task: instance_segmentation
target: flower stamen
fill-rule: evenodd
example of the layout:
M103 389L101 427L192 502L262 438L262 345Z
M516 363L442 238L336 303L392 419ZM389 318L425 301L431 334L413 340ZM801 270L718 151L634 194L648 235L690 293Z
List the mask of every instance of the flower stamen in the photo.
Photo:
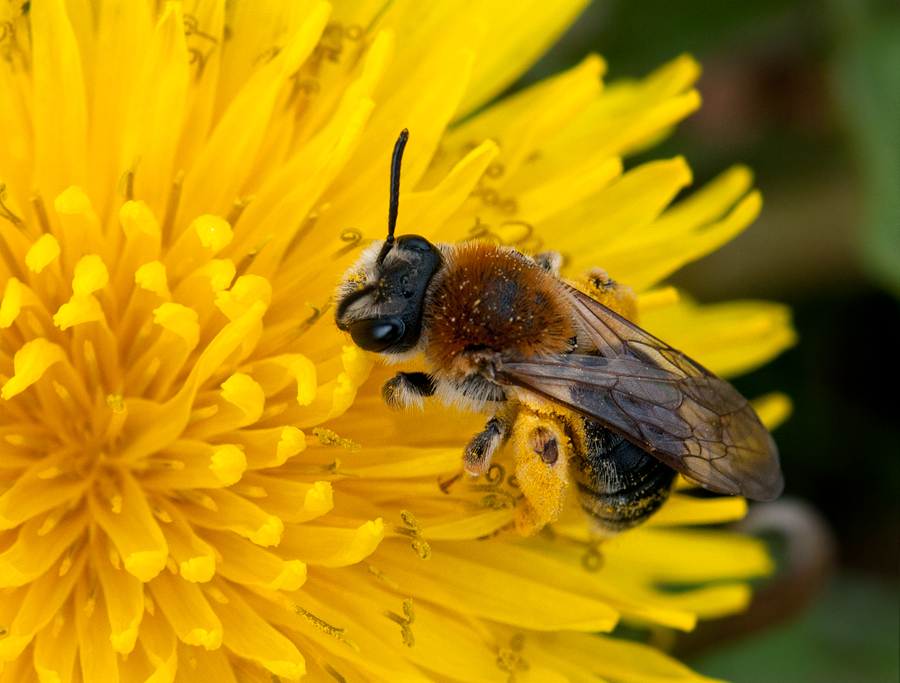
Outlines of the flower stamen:
M402 510L400 514L403 521L406 527L394 526L394 531L400 535L409 537L413 539L411 546L414 550L419 558L423 560L428 560L431 556L431 549L429 543L421 536L421 526L417 518L409 510Z
M410 627L415 619L415 615L412 600L407 599L403 601L403 611L405 616L401 616L391 611L385 611L383 615L401 626L401 632L404 645L412 648L415 644L414 636Z
M349 439L343 438L331 430L322 428L314 428L313 433L318 439L323 446L337 446L345 448L353 452L359 451L363 447Z
M369 572L381 581L392 588L399 588L398 584L386 574L379 569L373 565L367 563L367 568Z
M161 243L163 247L169 246L171 235L183 188L183 184L185 175L184 170L179 170L173 180L166 206L163 223L160 228L161 239Z
M319 630L343 642L356 651L360 651L358 645L345 636L348 629L335 627L314 615L297 604L293 604L290 609L297 615L302 617Z
M51 227L50 222L42 196L38 190L35 190L30 198L42 233L47 234L51 232Z
M335 679L339 683L347 683L346 678L337 671L330 665L323 662L321 665L325 671Z
M226 220L233 228L248 205L255 199L255 195L250 195L245 197L240 197L235 200L229 213L226 217Z
M268 243L274 239L274 235L269 235L247 253L235 267L235 275L238 277L244 275L252 262L258 254ZM233 225L229 216L228 222Z
M23 221L17 216L5 205L4 201L7 196L6 187L6 183L0 183L0 217L4 218L11 222L15 226L21 228ZM13 259L9 263L15 263L17 259Z

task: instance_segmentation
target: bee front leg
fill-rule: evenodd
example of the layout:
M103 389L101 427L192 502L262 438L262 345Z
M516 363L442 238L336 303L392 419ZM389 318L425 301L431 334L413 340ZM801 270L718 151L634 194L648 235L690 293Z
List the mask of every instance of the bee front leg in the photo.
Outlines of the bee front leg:
M505 440L510 422L509 418L498 413L489 419L484 430L476 434L470 441L465 449L463 459L463 466L469 474L477 476L487 471L494 453Z
M435 395L435 384L430 375L420 372L407 373L399 371L394 377L386 381L382 387L382 397L385 404L392 409L397 409L413 407L423 409L423 399Z

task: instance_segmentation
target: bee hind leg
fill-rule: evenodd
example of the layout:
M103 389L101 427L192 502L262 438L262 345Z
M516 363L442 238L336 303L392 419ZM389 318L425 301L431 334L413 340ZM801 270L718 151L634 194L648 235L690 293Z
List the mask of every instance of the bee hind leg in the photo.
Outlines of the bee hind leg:
M382 399L387 406L393 409L416 407L420 409L423 407L423 399L435 395L435 384L430 375L420 372L407 373L399 371L394 377L386 381L382 387Z
M515 445L516 479L524 498L516 507L516 530L525 537L531 535L558 518L562 511L569 483L568 465L572 454L572 443L567 430L566 417L542 409L536 410L530 407L522 410L515 425L513 439Z
M465 448L463 458L463 466L468 473L477 476L487 471L494 453L506 439L509 425L509 418L498 414L489 419L484 430L474 435Z

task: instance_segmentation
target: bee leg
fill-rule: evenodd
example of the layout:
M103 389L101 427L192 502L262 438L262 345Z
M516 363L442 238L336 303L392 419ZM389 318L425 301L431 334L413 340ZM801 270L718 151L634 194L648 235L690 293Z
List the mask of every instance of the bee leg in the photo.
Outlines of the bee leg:
M497 414L490 418L486 424L485 429L473 436L464 450L463 461L464 468L469 474L477 476L488 470L492 456L497 449L505 440L510 420L505 416Z
M546 250L534 254L533 259L543 269L558 277L562 261L562 256L558 251Z
M516 527L519 533L527 537L557 519L562 510L569 482L568 465L573 444L567 434L566 424L561 416L528 407L521 411L514 428L517 485L524 495L524 500L517 504Z
M382 399L387 406L393 409L416 407L422 410L424 398L433 396L435 392L435 386L432 378L428 374L420 372L407 373L398 372L394 377L386 381L382 387Z
M630 286L622 284L612 279L604 269L597 267L593 267L583 276L576 281L585 293L595 300L629 320L634 321L637 316L637 298L635 292Z

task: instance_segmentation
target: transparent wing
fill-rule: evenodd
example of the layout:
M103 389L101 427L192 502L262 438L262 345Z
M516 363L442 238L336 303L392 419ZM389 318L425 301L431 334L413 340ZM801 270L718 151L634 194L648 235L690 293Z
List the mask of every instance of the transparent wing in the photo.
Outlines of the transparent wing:
M504 360L494 373L499 383L520 387L597 421L708 488L757 500L770 500L780 495L783 484L775 442L747 401L736 389L684 355L577 290L571 289L575 309L596 355L575 354L545 358Z

